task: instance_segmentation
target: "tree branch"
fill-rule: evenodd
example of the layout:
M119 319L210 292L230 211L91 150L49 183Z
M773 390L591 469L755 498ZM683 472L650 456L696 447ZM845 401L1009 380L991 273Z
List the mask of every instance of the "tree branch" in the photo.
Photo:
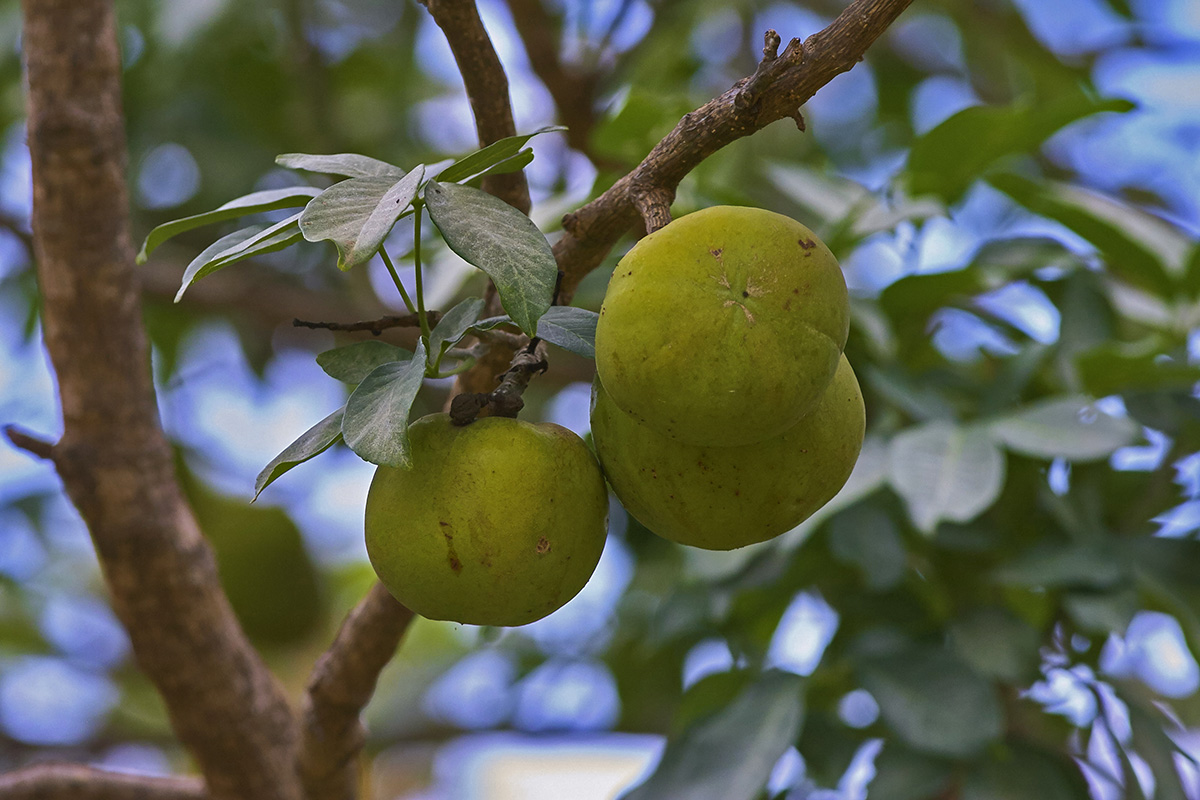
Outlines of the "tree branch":
M140 310L129 226L116 22L112 0L24 0L23 46L27 69L29 142L33 174L33 229L46 343L58 377L64 425L64 436L53 448L53 459L67 492L88 525L116 613L129 634L137 662L162 694L176 733L197 760L213 800L296 800L301 793L293 762L297 727L280 688L245 638L220 587L215 560L176 484L171 449L159 425Z
M31 766L0 775L0 800L210 800L201 780L193 778L153 777L110 772L81 765L56 763Z
M474 0L421 0L436 23L444 32L462 76L475 120L480 146L485 146L502 138L516 135L509 95L508 79L479 15ZM531 206L527 182L522 169L515 172L484 178L482 188L528 215Z
M508 7L534 73L546 87L558 108L560 121L567 126L566 138L569 146L585 154L594 161L599 160L592 154L589 142L591 131L596 121L594 105L598 77L595 73L576 70L563 63L559 55L559 26L540 0L507 0Z
M668 206L681 180L703 160L731 142L754 133L774 121L790 118L799 120L799 106L840 73L850 70L882 32L909 6L912 0L854 0L827 28L809 37L803 44L794 39L777 58L768 32L763 61L755 72L718 97L683 117L673 130L656 145L640 165L597 198L562 220L566 232L553 246L560 270L564 273L563 296L567 303L583 277L602 262L618 239L642 218L650 232L669 220Z
M354 760L363 745L364 735L359 716L374 691L378 676L393 655L414 614L396 601L382 584L376 583L365 598L344 621L332 645L317 663L309 682L303 710L303 731L299 763L301 777L309 798L354 798L356 783Z

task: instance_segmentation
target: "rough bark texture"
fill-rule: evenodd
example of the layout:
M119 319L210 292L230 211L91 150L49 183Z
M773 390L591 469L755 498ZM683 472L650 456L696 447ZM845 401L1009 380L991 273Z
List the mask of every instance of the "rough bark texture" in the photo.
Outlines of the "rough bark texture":
M120 97L120 65L112 0L25 0L23 41L28 73L28 129L33 171L33 223L45 336L60 388L65 433L51 453L67 492L89 526L117 615L129 633L137 661L162 694L176 732L198 761L214 799L292 800L300 795L292 763L297 728L280 690L240 630L220 586L213 557L174 480L171 451L159 425L140 310L127 211L124 132Z
M0 796L7 800L210 800L202 781L197 779L151 777L114 773L79 765L50 763L33 766L0 776Z

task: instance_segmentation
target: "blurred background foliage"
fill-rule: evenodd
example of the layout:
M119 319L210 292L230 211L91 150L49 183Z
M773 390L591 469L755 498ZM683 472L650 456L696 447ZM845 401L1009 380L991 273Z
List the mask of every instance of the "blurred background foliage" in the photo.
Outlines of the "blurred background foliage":
M729 797L844 798L1197 798L1200 745L1200 412L1194 392L1200 369L1200 14L1189 0L917 0L853 71L838 78L806 105L807 134L781 122L710 157L680 187L675 214L719 203L757 205L797 217L828 241L846 268L854 315L848 352L867 397L869 437L851 484L818 516L776 541L726 554L686 550L650 535L613 503L611 536L597 575L577 600L541 623L504 631L416 621L369 707L369 783L379 798L610 797L650 768L667 733L680 737L662 762L682 797L711 797L715 768ZM181 475L218 558L235 609L283 682L297 696L313 661L372 579L360 535L369 467L341 447L290 473L249 506L255 473L293 438L344 401L345 389L314 365L312 354L349 340L290 326L293 317L351 322L399 307L380 263L339 275L332 247L308 245L237 265L170 303L185 264L215 237L206 229L179 238L140 269L164 422L178 446ZM272 162L278 152L360 152L405 166L474 148L473 123L447 46L421 6L402 0L119 0L135 236L168 219L206 210L242 193L300 182ZM86 532L48 467L0 442L0 770L50 756L154 773L188 769L153 691L131 662L126 638L108 608ZM804 38L827 24L844 3L723 0L544 0L564 65L595 80L595 119L534 141L534 218L552 238L562 217L623 175L686 112L752 71L765 28ZM28 231L30 176L22 122L19 8L0 9L0 420L51 435L59 428L53 380L41 345ZM509 72L519 132L558 121L549 92L533 73L505 3L483 0L481 10ZM551 370L532 384L525 414L585 431L591 363L554 351ZM482 289L481 277L432 240L431 306L441 308ZM597 309L617 252L583 283L575 303ZM436 411L449 385L437 382L418 404ZM394 232L390 252L411 251L411 233Z

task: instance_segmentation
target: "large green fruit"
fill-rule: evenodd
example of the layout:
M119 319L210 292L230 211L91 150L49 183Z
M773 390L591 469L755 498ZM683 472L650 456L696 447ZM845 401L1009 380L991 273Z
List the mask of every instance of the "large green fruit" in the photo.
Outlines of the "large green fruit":
M403 605L428 618L483 625L510 626L525 624L546 616L574 597L589 579L602 554L607 530L607 493L599 466L584 442L572 432L552 423L534 424L509 418L487 417L463 427L454 426L446 414L432 414L414 422L409 429L413 461L411 470L379 466L368 493L365 517L366 544L370 560L384 585Z
M781 435L758 443L733 447L691 446L651 430L620 410L600 381L594 382L591 421L594 442L606 476L625 508L652 532L677 542L711 550L726 550L764 541L792 529L831 499L846 482L857 459L865 432L864 406L858 383L849 362L842 356L834 378L813 411Z
M834 256L808 228L785 216L759 209L723 206L705 209L680 218L643 239L622 258L608 286L596 333L596 371L618 407L656 430L690 444L739 445L764 440L787 430L813 408L832 378L848 334L848 296L843 274Z

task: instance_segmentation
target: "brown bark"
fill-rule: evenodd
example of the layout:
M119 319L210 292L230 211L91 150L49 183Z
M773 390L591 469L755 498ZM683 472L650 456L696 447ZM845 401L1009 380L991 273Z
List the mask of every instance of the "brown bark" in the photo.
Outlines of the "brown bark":
M78 765L50 763L33 766L0 775L0 797L4 800L210 800L200 779L152 777L115 773Z
M128 219L125 174L126 163L115 17L111 0L25 0L23 41L28 75L28 129L33 171L33 226L46 341L59 381L65 432L51 454L67 492L89 526L116 613L129 633L137 662L161 692L177 735L196 758L214 800L294 800L300 793L292 762L297 729L280 689L241 632L219 584L214 559L174 480L171 451L158 422L140 309Z

